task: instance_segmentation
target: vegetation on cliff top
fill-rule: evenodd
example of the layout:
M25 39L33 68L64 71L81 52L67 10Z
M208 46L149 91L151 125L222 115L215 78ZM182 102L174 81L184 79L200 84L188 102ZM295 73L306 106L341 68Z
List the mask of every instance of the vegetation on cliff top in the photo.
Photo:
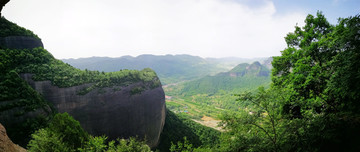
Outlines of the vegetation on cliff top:
M0 50L0 69L5 72L13 70L18 73L30 73L35 75L31 78L38 81L50 80L53 85L61 87L68 87L75 86L88 83L93 83L96 88L108 87L117 86L123 86L138 82L153 82L153 87L157 87L161 85L154 71L150 69L145 69L141 71L133 70L123 70L115 72L110 72L108 73L96 71L82 70L77 69L54 58L49 52L42 48L36 48L32 49L25 49L21 50L11 49Z
M16 24L9 21L5 18L2 16L1 15L0 22L0 37L15 36L30 36L35 38L40 39L38 36L31 31L19 26Z
M26 115L30 112L42 112L33 117L27 117L23 123L18 123L8 127L4 124L8 129L8 136L15 142L24 145L30 134L36 130L43 127L56 111L52 107L48 102L25 81L20 76L20 74L28 73L33 74L32 79L36 81L42 81L49 80L54 85L60 87L68 87L86 84L91 85L77 93L83 95L97 88L112 87L114 91L120 90L120 88L135 83L141 82L145 83L141 89L147 89L162 86L155 72L148 68L140 71L134 70L124 70L106 73L97 71L81 70L75 68L56 59L46 50L42 48L26 49L11 49L1 48L0 51L0 108L0 114L4 116L10 113L9 111L15 111L15 115L7 117L19 118ZM0 21L0 37L17 35L26 36L31 36L37 38L37 36L30 31L6 20L3 16ZM142 90L137 90L137 93Z

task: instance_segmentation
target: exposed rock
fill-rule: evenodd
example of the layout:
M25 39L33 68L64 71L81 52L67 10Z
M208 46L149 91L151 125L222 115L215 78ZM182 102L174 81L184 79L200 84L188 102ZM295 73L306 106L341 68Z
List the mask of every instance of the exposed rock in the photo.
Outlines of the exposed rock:
M262 64L268 68L268 69L272 69L273 68L272 65L273 57L269 57L268 59L264 60Z
M7 135L6 130L2 125L1 123L0 126L0 152L25 152L27 151L23 148L15 144L11 141Z
M1 18L1 13L2 9L5 5L5 4L9 2L11 0L0 0L0 16Z
M0 48L17 49L30 49L38 47L43 47L43 45L42 41L33 37L29 36L9 36L7 37L0 37Z
M67 112L80 122L81 126L92 135L107 135L110 139L123 138L127 138L131 136L137 136L140 138L146 138L147 144L151 147L155 147L158 143L165 121L165 96L162 87L153 88L147 87L151 85L151 84L140 82L119 88L116 89L112 88L95 89L84 95L78 95L77 93L86 87L90 86L92 84L88 84L66 88L61 88L52 85L50 81L33 81L31 78L32 74L22 74L21 77L25 80L48 101L50 101L59 112ZM137 94L131 93L131 90L137 87L148 88Z
M23 107L18 107L3 111L0 112L0 121L8 130L10 133L10 129L15 128L21 125L28 120L35 119L42 116L44 117L48 116L51 112L51 111L50 107L46 106L47 107L42 107L38 108L33 111L27 112L26 113L22 115L18 115L19 111L24 111ZM22 146L26 146L30 138L29 136L25 136L23 137L12 137L13 141ZM2 101L1 104L5 104L8 102L14 102L12 101Z
M259 63L259 62L255 62L251 64L244 63L238 65L228 72L224 72L217 75L220 76L224 76L237 77L252 76L263 77L267 77L270 75L270 71L266 66ZM271 64L271 61L270 62Z

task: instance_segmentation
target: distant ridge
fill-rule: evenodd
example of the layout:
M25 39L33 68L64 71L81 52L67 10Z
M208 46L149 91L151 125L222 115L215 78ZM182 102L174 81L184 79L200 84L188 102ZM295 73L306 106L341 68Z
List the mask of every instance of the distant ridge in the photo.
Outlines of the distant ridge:
M251 63L255 61L263 62L268 58L253 58L255 59L237 58L234 57L230 58L202 58L197 56L185 55L154 55L146 54L135 57L129 56L125 56L116 58L104 57L96 57L73 59L63 59L63 61L75 67L80 69L97 70L107 72L117 71L123 69L129 69L140 70L146 68L150 68L154 70L158 75L160 79L163 84L175 83L180 82L186 80L192 80L200 78L209 75L214 75L221 72L225 72L231 69L240 63Z
M263 65L258 62L255 62L251 64L243 63L238 65L229 71L227 72L220 73L216 75L212 76L207 76L197 80L188 82L184 84L184 86L182 90L182 94L186 95L205 94L214 94L220 90L229 91L233 91L238 92L242 91L255 89L262 85L267 87L270 83L270 71L267 67Z

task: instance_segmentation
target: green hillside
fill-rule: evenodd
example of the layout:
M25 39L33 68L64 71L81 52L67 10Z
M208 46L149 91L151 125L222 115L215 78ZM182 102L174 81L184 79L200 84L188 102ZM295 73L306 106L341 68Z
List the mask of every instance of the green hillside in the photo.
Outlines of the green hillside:
M167 96L171 97L171 99L167 99L167 107L175 113L185 113L192 118L199 120L204 116L208 116L217 119L219 118L219 114L228 111L236 111L250 104L246 102L236 102L237 97L233 95L248 91L254 91L260 86L269 87L271 81L270 78L270 70L266 67L258 62L255 62L251 64L243 63L236 66L228 72L219 73L213 76L208 76L195 80L186 82L171 86L165 87L164 89Z
M117 71L121 69L131 69L140 70L146 68L150 68L154 70L158 75L163 84L167 84L187 80L195 79L209 74L213 74L217 73L221 71L225 71L226 69L199 57L187 55L168 55L164 56L146 55L141 55L136 57L126 56L118 58L107 58L97 57L78 59L68 59L63 61L81 69L96 70L102 71L109 72Z
M13 36L28 36L33 37L39 39L41 39L38 36L31 31L19 26L16 24L9 21L2 16L1 15L0 24L0 37Z
M212 75L216 74L220 72L224 72L229 70L238 64L241 63L253 62L256 59L230 58L222 58L218 59L212 58L201 58L196 56L186 55L166 55L162 56L152 55L141 55L136 57L126 56L121 57L117 58L101 57L97 57L74 59L63 59L62 61L66 62L75 67L80 69L97 70L101 71L110 72L117 71L121 69L131 69L140 70L146 68L150 68L154 70L158 75L160 79L163 84L177 83L186 80L192 80L197 79L203 77L207 75ZM262 58L258 60L265 60L265 58Z
M166 113L166 119L163 131L160 138L160 145L156 148L162 151L169 151L170 148L172 143L175 144L184 140L183 138L186 137L191 143L194 147L211 147L215 145L219 144L219 140L221 133L221 132L211 128L202 125L195 122L191 120L185 115L179 114L181 115L177 115L169 110L167 110Z
M29 73L34 74L32 78L37 81L50 80L53 85L60 87L67 87L79 85L87 83L91 83L92 85L77 94L85 94L95 88L112 87L124 86L136 82L147 82L151 81L155 82L153 86L149 87L157 87L161 85L154 71L150 69L145 69L141 71L133 70L125 70L107 73L97 71L81 70L75 68L61 61L56 59L46 50L40 47L39 48L29 49L0 49L0 93L0 114L3 119L25 119L22 123L9 123L12 126L5 126L8 128L8 134L14 142L24 144L22 141L28 139L29 135L37 129L42 127L51 116L55 112L44 98L33 89L19 76L22 74ZM1 26L5 27L6 35L23 35L37 37L31 32L8 21L2 17L1 20ZM25 117L30 113L39 111L42 113L34 117ZM3 122L3 124L8 124Z
M186 96L198 94L207 94L211 95L216 93L221 90L233 92L233 91L237 92L241 92L247 90L252 90L262 85L267 87L270 83L270 70L265 67L258 62L255 62L251 64L244 63L237 66L228 72L218 74L214 76L207 76L203 78L193 81L185 83L180 93Z

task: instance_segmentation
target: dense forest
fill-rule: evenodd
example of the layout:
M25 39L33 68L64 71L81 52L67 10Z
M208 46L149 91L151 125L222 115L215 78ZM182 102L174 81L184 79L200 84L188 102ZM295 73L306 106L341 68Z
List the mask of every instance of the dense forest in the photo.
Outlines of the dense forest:
M91 84L75 94L84 95L95 89L100 91L106 87L112 88L114 92L119 90L123 86L139 82L153 82L148 86L143 86L151 88L159 87L161 84L155 72L148 68L140 71L136 70L123 70L115 72L104 72L84 70L77 69L61 61L56 59L45 49L40 47L32 49L14 49L0 48L0 110L2 118L10 117L17 120L13 122L21 121L21 123L12 123L7 129L7 133L14 142L25 146L30 139L30 141L27 146L30 151L100 151L96 149L117 149L116 146L126 146L131 143L130 149L136 142L140 147L151 150L144 142L138 142L139 139L132 138L128 140L120 140L108 143L106 136L96 137L89 136L80 126L79 122L75 120L67 114L58 114L53 105L44 99L43 96L33 89L21 76L22 74L31 73L34 81L50 81L54 86L61 87L68 87L86 84ZM30 31L18 26L2 17L0 21L0 25L5 30L1 30L2 36L16 35L23 36L29 36L37 38L37 36ZM137 87L129 91L133 95L139 93L148 88L141 88ZM33 117L22 117L26 115L35 116Z
M222 133L219 144L212 146L211 151L360 151L360 130L359 112L360 72L359 66L360 50L360 15L338 20L338 25L331 25L320 11L314 16L308 14L304 27L295 26L295 31L286 35L287 48L281 52L281 56L273 58L272 82L270 88L266 89L261 86L257 91L245 92L237 94L237 102L246 102L250 104L235 111L228 111L221 114L222 125L226 131ZM209 149L193 146L189 140L172 147L173 151L209 151Z

